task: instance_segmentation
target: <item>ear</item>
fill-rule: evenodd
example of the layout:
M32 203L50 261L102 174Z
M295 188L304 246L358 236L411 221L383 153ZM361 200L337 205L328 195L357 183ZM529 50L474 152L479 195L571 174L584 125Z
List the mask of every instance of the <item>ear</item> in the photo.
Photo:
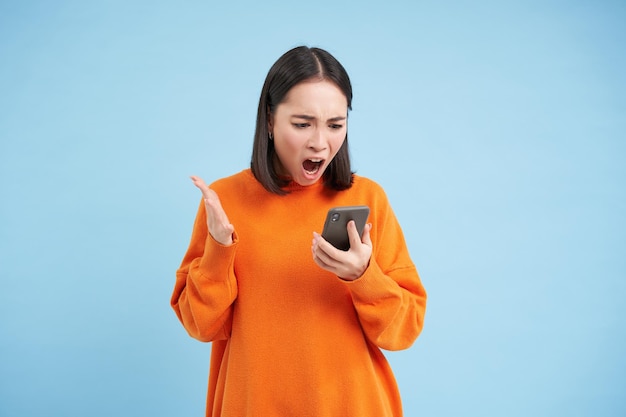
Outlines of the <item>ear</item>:
M270 111L269 106L267 110L268 118L268 131L269 133L273 132L274 116L274 114Z

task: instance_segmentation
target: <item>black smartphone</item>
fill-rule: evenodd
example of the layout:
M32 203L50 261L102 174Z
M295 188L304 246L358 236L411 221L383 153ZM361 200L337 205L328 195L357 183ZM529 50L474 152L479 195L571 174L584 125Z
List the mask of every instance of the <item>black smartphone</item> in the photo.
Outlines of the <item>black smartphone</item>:
M335 247L341 250L347 251L350 247L347 229L347 225L350 220L354 220L360 237L362 237L364 227L366 223L370 211L368 206L342 206L332 208L328 211L324 225L322 237L329 242Z

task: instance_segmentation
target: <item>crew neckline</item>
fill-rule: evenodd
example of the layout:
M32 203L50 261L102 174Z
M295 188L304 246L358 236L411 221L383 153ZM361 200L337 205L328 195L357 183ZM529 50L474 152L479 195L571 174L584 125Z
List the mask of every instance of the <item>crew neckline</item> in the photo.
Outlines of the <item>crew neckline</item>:
M314 183L310 185L301 185L293 180L290 180L288 184L281 189L290 192L294 192L312 190L316 190L324 186L324 182L321 178Z

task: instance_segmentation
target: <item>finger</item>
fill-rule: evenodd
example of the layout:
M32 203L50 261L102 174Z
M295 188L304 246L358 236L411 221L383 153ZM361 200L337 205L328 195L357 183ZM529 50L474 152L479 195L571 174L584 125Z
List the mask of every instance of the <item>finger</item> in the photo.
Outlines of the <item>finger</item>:
M370 236L370 232L372 228L372 224L368 223L364 228L362 239L361 238L362 243L367 245L371 247L372 245L371 237Z
M311 249L315 255L315 251L318 245L318 242L320 238L320 236L317 232L313 232L313 236Z
M193 175L189 177L198 188L203 188L207 187L206 184L202 178L198 176Z
M347 230L349 238L350 244L350 248L354 248L358 247L359 244L361 244L361 237L360 237L354 220L350 220L347 225Z
M330 258L336 258L336 254L339 250L330 243L320 235L314 231L314 240L313 240L317 253L321 252ZM339 251L342 252L344 251Z
M337 267L338 265L337 261L331 258L325 253L319 250L313 253L313 259L316 264L322 268L337 275L338 271Z
M322 266L326 269L331 270L331 272L336 272L337 268L340 268L346 257L348 252L336 248L320 236L315 247L314 253L316 261L319 261L320 266Z
M337 263L336 259L334 258L323 250L323 249L318 246L317 250L315 252L315 258L321 262L324 265L329 268L334 267Z
M206 200L210 198L210 193L209 188L206 184L203 179L197 176L190 176L191 179L195 186L202 192L203 196Z

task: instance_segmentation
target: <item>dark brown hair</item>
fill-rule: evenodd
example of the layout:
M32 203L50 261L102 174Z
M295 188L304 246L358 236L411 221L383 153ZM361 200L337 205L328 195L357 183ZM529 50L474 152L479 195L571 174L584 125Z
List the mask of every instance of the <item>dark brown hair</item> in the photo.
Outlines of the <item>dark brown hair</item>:
M282 195L288 193L283 189L289 182L278 175L274 167L274 159L276 155L273 142L269 140L268 123L270 116L285 98L290 89L299 83L313 79L332 81L346 96L348 109L351 110L352 90L350 79L344 67L329 53L323 49L301 46L290 50L281 56L270 69L264 83L259 102L251 163L251 169L256 179L270 192ZM353 180L349 155L347 132L346 137L341 147L323 174L324 185L328 188L334 190L344 190L351 187Z

